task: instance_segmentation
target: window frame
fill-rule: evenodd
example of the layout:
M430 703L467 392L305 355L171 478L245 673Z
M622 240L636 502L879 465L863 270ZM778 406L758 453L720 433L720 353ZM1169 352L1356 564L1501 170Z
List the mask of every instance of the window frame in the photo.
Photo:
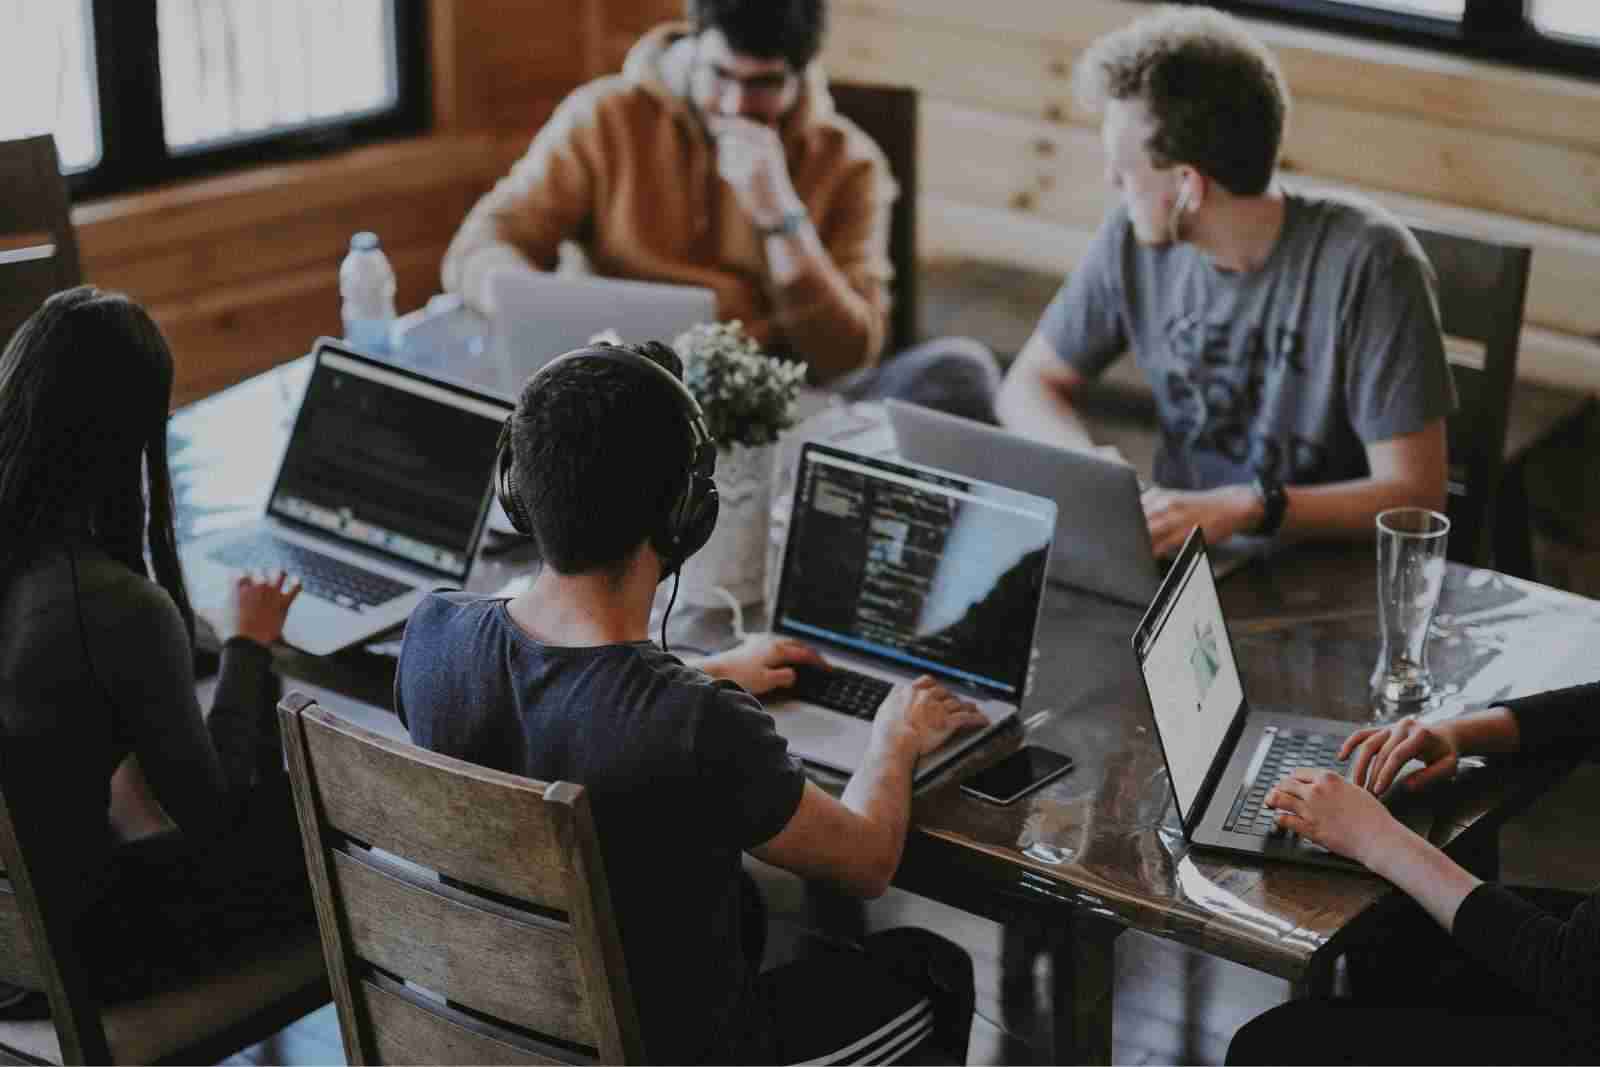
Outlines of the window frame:
M1267 18L1321 30L1347 34L1583 78L1600 82L1600 42L1590 43L1541 32L1532 20L1530 0L1465 0L1460 22L1423 14L1357 6L1361 0L1180 0L1189 4L1204 3L1242 15Z
M91 0L92 44L101 154L96 164L66 176L75 201L136 191L169 182L262 164L319 156L364 142L422 132L430 125L430 95L425 0L393 0L396 56L396 99L392 106L375 114L321 120L288 129L247 136L189 150L173 151L167 147L162 103L156 0Z

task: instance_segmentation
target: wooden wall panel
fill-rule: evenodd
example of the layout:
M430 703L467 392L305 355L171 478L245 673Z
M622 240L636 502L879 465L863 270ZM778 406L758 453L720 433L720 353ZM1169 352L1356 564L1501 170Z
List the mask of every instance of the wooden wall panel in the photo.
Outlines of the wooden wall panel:
M1302 188L1329 187L1372 197L1406 218L1531 245L1534 251L1522 369L1528 377L1592 387L1600 384L1600 302L1592 298L1600 271L1600 85L1258 22L1253 26L1274 49L1296 94L1285 167ZM1075 251L1062 262L1055 250L1082 247L1110 202L1094 118L1074 108L1072 66L1086 44L1150 8L1127 0L1076 0L1068 7L1044 0L997 0L977 7L963 0L838 0L824 59L832 77L911 84L923 94L924 255L1002 257L1009 261L1070 268Z

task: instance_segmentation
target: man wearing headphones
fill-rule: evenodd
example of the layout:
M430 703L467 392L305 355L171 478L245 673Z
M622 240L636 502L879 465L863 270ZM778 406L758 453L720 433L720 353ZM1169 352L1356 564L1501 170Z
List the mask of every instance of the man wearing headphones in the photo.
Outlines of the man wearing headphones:
M908 825L912 772L918 759L957 731L984 724L977 708L927 679L897 688L877 714L869 757L838 800L808 782L755 696L793 683L792 663L822 664L819 655L800 643L762 639L690 666L648 642L647 629L656 590L710 535L718 507L712 476L717 452L671 348L595 345L558 358L529 380L503 437L500 488L507 514L534 539L544 563L529 590L508 601L459 593L435 594L420 605L407 625L395 683L395 707L419 746L536 779L574 781L589 790L631 985L650 1059L663 1062L769 1062L882 1060L930 1037L963 1059L972 1015L972 963L959 948L928 932L905 929L874 933L861 946L759 973L765 928L761 899L740 865L744 853L865 897L884 893L898 865Z
M1433 271L1408 229L1372 202L1286 192L1274 180L1290 99L1275 58L1234 19L1206 8L1159 10L1096 42L1079 61L1079 88L1087 106L1101 112L1107 175L1121 198L1008 374L996 405L1002 424L1030 436L1076 448L1089 441L1072 408L1079 390L1130 347L1154 392L1163 439L1144 506L1157 555L1173 554L1196 524L1214 544L1235 533L1366 536L1378 511L1403 504L1443 508L1447 474L1445 418L1455 404L1438 321Z

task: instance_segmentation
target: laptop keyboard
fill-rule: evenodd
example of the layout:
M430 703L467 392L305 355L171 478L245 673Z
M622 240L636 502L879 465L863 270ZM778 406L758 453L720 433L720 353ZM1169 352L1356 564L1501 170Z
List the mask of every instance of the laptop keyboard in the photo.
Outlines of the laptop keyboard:
M299 579L307 593L357 611L378 606L412 591L413 586L332 557L327 556L295 543L264 533L255 537L226 542L208 554L210 558L226 566L241 570L283 570Z
M795 698L864 720L872 719L877 709L892 689L892 684L874 677L840 668L826 669L802 666L796 666L796 684L788 693Z
M1297 768L1329 769L1343 774L1349 762L1336 759L1343 737L1308 733L1281 728L1276 732L1265 759L1254 778L1241 786L1223 829L1238 833L1265 836L1277 831L1274 812L1264 807L1264 797L1286 774Z

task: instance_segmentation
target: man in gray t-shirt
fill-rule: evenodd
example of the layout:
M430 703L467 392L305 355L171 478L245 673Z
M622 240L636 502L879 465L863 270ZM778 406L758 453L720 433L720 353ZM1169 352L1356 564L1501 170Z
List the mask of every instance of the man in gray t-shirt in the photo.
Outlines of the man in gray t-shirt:
M1097 42L1083 58L1079 84L1104 115L1102 130L1109 176L1122 198L1051 305L1005 381L997 407L1002 422L1021 433L1073 446L1088 442L1072 410L1072 393L1131 349L1155 394L1163 438L1145 508L1157 554L1174 552L1195 524L1214 542L1240 532L1370 534L1377 511L1402 504L1443 507L1446 477L1444 418L1455 403L1438 320L1433 271L1407 228L1371 202L1287 193L1272 180L1289 100L1273 57L1229 18L1202 8L1157 12Z

